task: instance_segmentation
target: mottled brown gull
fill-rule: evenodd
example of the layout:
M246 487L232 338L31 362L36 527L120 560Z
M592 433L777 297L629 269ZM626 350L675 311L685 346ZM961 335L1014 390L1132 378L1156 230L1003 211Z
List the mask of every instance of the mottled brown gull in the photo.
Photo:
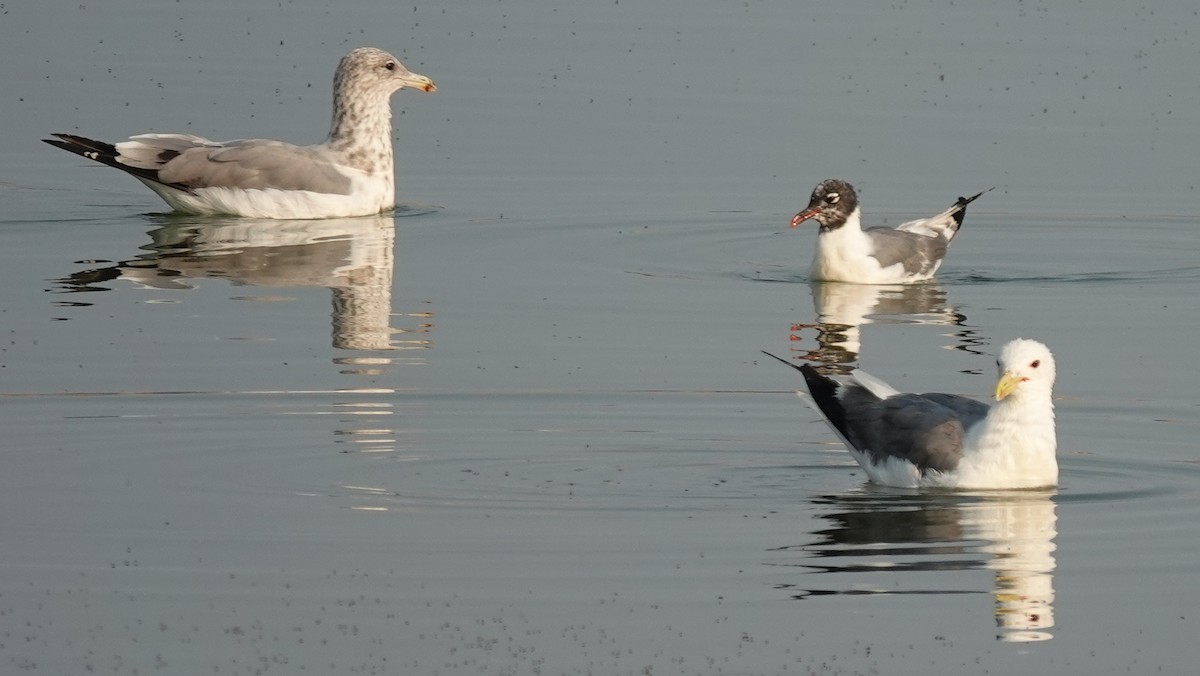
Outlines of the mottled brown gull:
M871 284L887 284L920 282L932 278L940 266L951 242L961 226L967 205L982 195L986 190L968 198L961 197L945 211L932 217L905 222L895 228L883 227L862 228L858 197L853 187L844 180L829 179L817 185L812 194L808 206L794 217L791 223L792 228L809 219L817 221L819 230L810 276L813 280Z
M140 134L115 144L57 132L47 143L126 172L143 182L177 211L195 214L221 214L274 219L310 219L369 215L388 211L395 206L395 196L390 95L405 87L431 92L437 88L430 78L408 71L396 57L377 48L356 48L342 58L335 73L333 89L333 121L327 140L314 146L297 146L276 140L246 139L218 142L187 134Z
M1049 348L1035 340L1017 339L1004 346L997 363L1000 376L995 388L996 404L992 406L958 395L936 393L922 394L900 393L882 381L859 370L846 379L834 379L818 373L810 364L796 365L768 353L772 357L801 371L816 407L872 481L896 487L941 487L971 489L1011 489L1053 486L1057 484L1056 436L1052 390L1055 378L1055 363Z

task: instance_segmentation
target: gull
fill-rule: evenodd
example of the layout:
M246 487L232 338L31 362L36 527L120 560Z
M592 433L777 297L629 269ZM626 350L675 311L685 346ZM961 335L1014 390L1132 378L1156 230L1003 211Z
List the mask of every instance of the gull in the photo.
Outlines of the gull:
M1055 378L1055 363L1049 348L1036 340L1016 339L1005 345L997 362L1000 377L995 387L996 404L991 406L967 397L940 393L917 394L903 393L858 369L842 380L822 375L810 364L798 365L768 353L764 353L802 372L816 407L872 482L897 487L940 487L970 489L1012 489L1056 486L1058 481L1057 448L1052 390Z
M333 81L333 122L327 139L318 145L298 146L275 140L245 139L217 142L187 134L144 133L114 144L60 132L44 142L120 170L139 179L176 211L193 214L220 214L273 219L313 219L370 215L388 211L395 206L395 195L390 98L394 92L407 87L430 92L437 90L431 78L408 71L397 58L379 48L356 48L341 59Z
M818 222L819 230L810 276L812 280L872 284L914 283L931 279L940 266L950 244L961 226L967 205L994 187L967 198L961 197L945 211L932 217L906 222L895 228L882 227L862 228L860 208L855 190L847 181L829 178L817 185L806 208L791 220L792 229L811 219Z

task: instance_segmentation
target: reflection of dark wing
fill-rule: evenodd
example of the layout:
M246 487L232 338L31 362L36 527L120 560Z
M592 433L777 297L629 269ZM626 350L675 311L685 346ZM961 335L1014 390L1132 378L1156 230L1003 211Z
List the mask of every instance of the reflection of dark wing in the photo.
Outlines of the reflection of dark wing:
M232 283L267 287L354 286L337 276L351 258L354 244L353 229L339 234L337 230L322 238L290 240L285 245L257 246L236 239L237 232L226 234L217 226L166 226L149 232L153 243L144 247L149 253L102 268L80 271L60 280L61 290L73 292L107 290L97 285L120 277L148 287L168 289L191 289L188 279L213 278L224 279ZM213 242L205 241L204 235L214 238Z
M117 264L109 267L82 270L71 274L64 278L54 280L60 287L57 291L66 292L84 292L105 291L111 289L100 285L120 277L120 268Z
M55 281L60 285L58 291L69 293L101 291L109 291L111 287L100 285L106 282L118 279L132 280L146 287L162 289L189 289L193 286L177 271L161 267L157 257L146 255L142 257L116 263L107 267L82 270Z
M954 310L949 304L946 292L935 284L931 283L884 286L870 314L874 317L882 316L889 317L936 314L944 318L947 325L954 319Z
M937 545L960 541L964 535L960 522L961 510L959 506L920 501L911 501L901 508L892 505L867 502L861 505L844 504L844 511L821 515L832 522L832 527L814 533L825 538L824 544L853 545L877 545L881 543L905 543L905 553L910 554L914 543L929 543ZM882 556L879 547L857 552L862 556ZM837 548L838 555L847 556L846 549ZM820 557L824 553L819 550L815 554Z

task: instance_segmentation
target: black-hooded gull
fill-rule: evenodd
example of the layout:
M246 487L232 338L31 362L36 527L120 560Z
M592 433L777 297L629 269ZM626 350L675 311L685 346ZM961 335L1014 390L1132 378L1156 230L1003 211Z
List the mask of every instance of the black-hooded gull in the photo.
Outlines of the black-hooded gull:
M906 222L894 228L882 227L862 228L860 207L853 187L844 180L828 179L817 185L806 208L791 220L792 229L809 219L818 221L819 232L810 275L812 280L872 284L912 283L930 279L940 266L951 242L961 226L967 205L982 195L986 190L968 198L959 197L956 203L938 215Z
M996 404L992 406L958 395L936 393L924 394L900 393L882 381L857 369L847 379L834 379L818 373L810 364L797 365L768 353L772 357L802 372L816 407L872 481L896 487L942 487L972 489L1009 489L1057 486L1056 436L1052 390L1055 378L1055 363L1049 348L1035 340L1017 339L1004 346L997 363L1000 376L995 388Z
M142 134L114 144L61 133L44 142L127 172L142 181L177 211L196 214L219 214L278 219L331 218L377 214L394 208L395 196L390 95L405 87L431 92L437 88L430 78L408 71L395 56L376 48L357 48L341 58L334 79L332 127L325 142L310 146L297 146L275 140L249 139L218 142L187 134Z

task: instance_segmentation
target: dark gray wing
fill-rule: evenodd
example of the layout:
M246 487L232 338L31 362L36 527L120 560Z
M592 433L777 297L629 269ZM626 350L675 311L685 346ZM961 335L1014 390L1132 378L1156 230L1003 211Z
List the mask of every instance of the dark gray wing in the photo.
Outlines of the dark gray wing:
M954 411L968 431L977 423L982 421L988 414L990 406L977 400L962 396L942 393L926 393L919 396L939 404Z
M956 410L925 396L916 394L903 394L881 399L857 385L847 385L842 395L842 405L845 410L846 436L856 449L866 453L877 463L892 456L910 462L923 472L928 470L949 471L956 468L961 458L967 426Z
M980 402L952 394L899 394L882 398L856 382L833 379L820 373L810 365L796 365L768 353L766 354L800 371L804 376L813 400L829 423L848 444L877 462L893 457L910 462L921 471L950 471L956 468L962 456L967 430L985 417L990 407Z
M868 228L864 231L872 240L872 250L870 255L876 258L882 267L889 267L898 263L902 264L906 272L912 274L923 274L929 272L946 254L949 242L944 236L928 236L906 231L883 227Z

